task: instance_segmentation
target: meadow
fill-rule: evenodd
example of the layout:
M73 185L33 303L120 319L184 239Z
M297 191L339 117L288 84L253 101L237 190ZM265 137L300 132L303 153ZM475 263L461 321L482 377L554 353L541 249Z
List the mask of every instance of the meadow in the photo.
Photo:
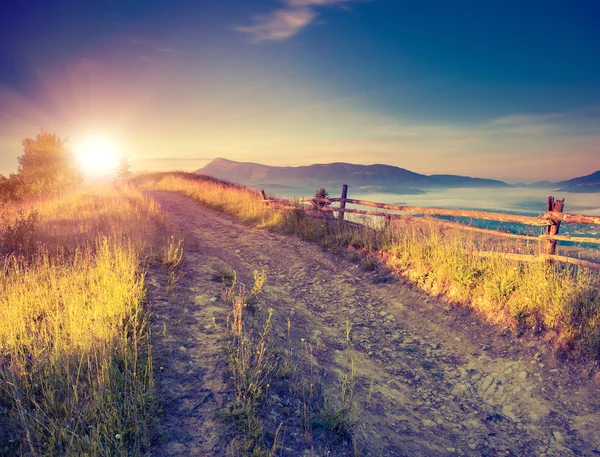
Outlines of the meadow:
M179 173L171 173L140 176L136 181L142 188L182 193L210 207L233 215L249 224L297 235L353 258L367 270L379 270L381 281L386 281L390 271L395 271L426 292L458 305L470 307L488 321L516 334L529 333L537 335L552 346L558 356L578 360L600 358L600 298L598 273L581 267L535 263L523 263L501 258L482 258L477 255L477 250L498 251L536 252L539 247L537 243L517 245L513 242L449 230L429 220L412 220L384 230L363 224L340 223L333 219L324 217L311 217L302 210L281 211L263 204L256 192L241 186L198 175Z
M157 402L152 369L152 357L144 283L144 267L150 262L160 261L167 246L165 239L166 224L156 203L138 191L126 186L105 189L87 189L3 206L0 222L0 247L2 272L0 276L0 455L59 456L133 456L147 453L155 428Z
M248 225L299 236L355 261L364 271L374 271L374 281L387 282L398 274L424 291L457 305L469 307L502 331L533 334L551 345L559 356L573 360L600 359L600 300L598 274L584 268L521 262L476 256L477 249L537 252L538 243L518 245L513 241L448 229L430 220L410 219L385 227L345 222L317 213L313 216L300 209L283 211L264 204L254 190L204 176L182 173L141 174L128 185L83 189L54 196L3 205L0 220L0 253L3 267L0 279L0 455L63 456L134 456L147 454L157 439L160 402L154 381L149 315L144 279L146 268L152 264L172 265L181 261L181 241L174 238L157 202L144 192L148 190L181 193L211 208L235 216ZM262 383L246 383L257 369L264 370L267 365L254 365L246 350L251 347L241 329L241 318L234 305L227 331L232 384L245 426L252 423ZM245 443L261 442L250 434ZM262 337L255 343L259 349L266 344ZM226 302L239 303L232 294Z

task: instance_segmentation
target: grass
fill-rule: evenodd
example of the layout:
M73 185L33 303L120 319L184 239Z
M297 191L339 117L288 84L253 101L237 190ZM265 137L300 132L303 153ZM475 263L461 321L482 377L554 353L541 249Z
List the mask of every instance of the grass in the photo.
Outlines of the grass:
M143 263L161 255L165 225L157 205L138 191L125 187L106 190L83 190L58 197L4 206L0 228L1 267L0 284L0 456L133 456L146 454L152 441L156 412L156 402L144 285Z
M327 439L319 442L327 448L327 443L334 443L338 448L345 443L347 451L351 449L352 428L355 422L355 394L356 362L350 351L349 326L346 333L347 365L340 373L337 399L330 392L326 394L316 372L316 356L314 346L304 338L293 342L291 321L287 320L287 340L274 336L273 325L274 317L272 309L264 310L258 305L258 298L266 279L264 272L255 271L253 286L249 289L240 284L235 271L225 270L227 274L218 271L214 278L224 283L222 298L231 308L223 327L218 326L225 336L229 378L233 391L233 397L228 405L225 418L234 424L235 433L228 446L228 455L269 457L279 455L283 447L295 446L285 442L286 433L291 429L303 431L305 446L314 450L313 440L324 434Z
M518 333L527 332L543 335L545 339L552 342L557 353L576 359L585 358L600 359L600 301L598 273L585 268L560 265L549 266L543 263L524 263L498 258L482 258L477 255L477 250L498 251L536 252L540 247L536 244L523 244L446 229L431 220L414 218L404 223L400 222L393 228L375 228L364 225L338 222L333 218L309 216L302 210L280 211L261 202L257 193L247 188L200 175L180 173L164 173L139 177L137 181L142 188L182 193L212 208L234 215L246 223L298 235L307 240L318 242L330 249L343 253L360 262L363 270L370 271L388 266L430 294L444 297L451 302L471 307L489 321L513 329Z
M258 330L248 327L244 314L250 300L259 294L264 282L264 275L256 270L254 286L249 292L237 284L235 273L231 285L224 290L224 297L232 307L227 319L226 328L228 364L231 382L234 390L234 399L229 408L228 414L233 421L240 437L239 443L233 443L229 446L235 450L235 455L270 455L264 444L264 425L259 415L260 409L264 404L270 384L271 375L279 363L273 352L273 342L271 321L273 310L269 308L268 315Z

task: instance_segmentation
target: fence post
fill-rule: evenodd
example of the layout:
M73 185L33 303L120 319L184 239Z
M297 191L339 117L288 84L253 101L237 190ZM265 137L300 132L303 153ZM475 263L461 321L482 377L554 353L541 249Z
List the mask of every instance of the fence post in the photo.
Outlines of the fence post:
M266 200L266 195L264 190L262 189L260 189L259 192L259 194L262 200Z
M344 200L347 198L347 190L348 188L347 184L343 184L341 198ZM345 220L344 219L344 213L343 211L339 211L338 218L341 221ZM340 208L341 210L345 209L346 203L345 201L340 201Z
M558 212L563 212L564 204L564 199L555 201L553 196L549 196L547 202L547 211ZM550 255L554 255L556 251L556 240L547 240L545 248L545 254ZM555 223L552 225L546 226L546 235L557 235L559 231L560 221L552 221ZM548 259L547 263L552 264L551 259Z

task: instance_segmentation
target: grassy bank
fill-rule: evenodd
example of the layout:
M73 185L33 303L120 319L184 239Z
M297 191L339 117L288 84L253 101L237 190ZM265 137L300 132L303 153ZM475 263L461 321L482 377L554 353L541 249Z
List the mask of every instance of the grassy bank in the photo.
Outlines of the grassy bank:
M0 246L2 265L0 280L0 455L57 456L132 456L144 454L149 447L155 414L155 399L142 266L151 257L159 255L165 225L156 205L137 191L127 188L107 190L83 190L59 197L3 206L0 224Z
M547 265L540 263L521 263L499 258L480 258L475 252L480 249L501 251L506 248L505 243L455 231L448 231L431 221L411 221L392 230L377 230L364 226L341 224L332 219L307 217L303 211L278 211L263 205L255 192L240 186L197 175L181 173L140 176L137 181L142 188L182 193L210 207L233 215L248 223L295 234L356 258L367 269L374 269L383 263L406 277L429 293L446 297L453 302L473 308L489 321L513 329L518 333L526 331L535 333L552 343L558 352L576 359L590 357L600 360L600 299L598 274L583 268Z

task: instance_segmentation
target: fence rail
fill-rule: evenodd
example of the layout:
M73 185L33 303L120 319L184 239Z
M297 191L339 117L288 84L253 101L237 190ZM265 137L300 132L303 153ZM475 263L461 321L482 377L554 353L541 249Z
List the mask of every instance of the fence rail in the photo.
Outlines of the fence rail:
M348 185L343 185L341 198L305 198L292 200L268 198L261 188L260 195L264 203L284 209L299 209L317 211L324 213L337 213L339 219L343 221L345 213L385 217L388 224L394 219L411 220L410 214L421 214L427 216L459 217L482 220L522 224L529 226L545 227L545 233L537 236L516 234L470 226L462 223L436 219L436 224L451 228L496 236L525 240L544 242L544 252L539 255L504 253L482 251L477 254L484 257L497 256L522 261L562 262L600 270L600 264L580 259L555 254L557 241L566 241L576 243L600 244L600 238L578 236L558 235L561 223L593 225L600 225L600 216L588 216L579 214L563 213L564 200L556 200L552 197L548 198L545 213L537 217L485 211L443 209L389 204L347 198ZM347 208L347 204L379 209L381 211ZM331 203L338 203L340 207L331 207Z

